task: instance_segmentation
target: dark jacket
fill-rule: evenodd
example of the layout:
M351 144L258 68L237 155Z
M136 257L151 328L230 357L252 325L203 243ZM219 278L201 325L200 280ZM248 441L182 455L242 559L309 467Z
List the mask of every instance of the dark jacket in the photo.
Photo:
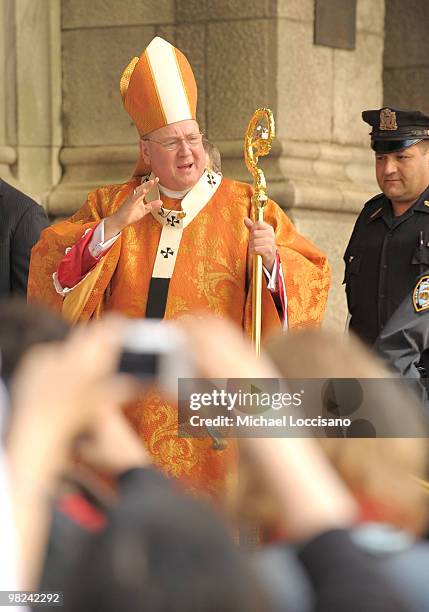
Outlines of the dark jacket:
M263 548L253 556L258 574L263 580L277 605L276 609L283 612L311 612L315 610L361 610L362 612L391 609L392 602L383 601L381 588L376 582L376 575L380 574L407 602L409 610L415 612L429 612L429 587L426 568L429 561L429 543L415 541L408 534L392 526L381 523L363 523L354 527L348 532L334 530L317 537L302 548L289 545L276 544ZM325 605L320 609L315 605Z
M400 217L394 217L390 200L382 194L367 202L357 220L344 256L345 264L345 280L348 305L351 316L350 327L366 344L372 345L396 309L411 291L418 276L429 270L429 187L420 196L416 203Z
M404 377L416 381L415 387L421 397L426 403L426 407L429 408L427 402L428 374L426 362L422 368L422 356L428 353L429 347L429 274L424 274L415 280L413 288L398 307L381 332L375 343L374 348L387 364Z
M0 298L8 298L12 293L26 297L28 272L32 246L39 240L40 232L50 224L42 207L30 198L7 183L0 179Z
M175 491L167 479L153 469L137 468L122 474L120 486L120 504L111 512L107 527L90 541L80 557L80 561L70 573L64 599L65 610L127 612L137 610L157 611L166 610L268 610L272 609L256 588L248 590L250 586L259 582L231 541L219 519L209 508ZM304 543L295 559L297 566L294 576L302 573L302 581L309 592L310 608L301 607L297 609L325 612L414 612L414 598L408 599L379 564L356 545L350 532L339 529L325 532ZM283 569L289 570L287 561L272 568L278 581L283 580L294 587L290 577ZM273 595L272 580L266 580L267 590ZM185 589L183 580L187 576L193 577ZM427 603L426 590L417 597ZM256 597L255 605L249 605L251 597ZM258 572L263 581L268 573ZM274 609L289 611L292 607ZM229 589L227 597L223 588ZM428 607L416 609L423 612ZM239 599L244 605L238 606Z

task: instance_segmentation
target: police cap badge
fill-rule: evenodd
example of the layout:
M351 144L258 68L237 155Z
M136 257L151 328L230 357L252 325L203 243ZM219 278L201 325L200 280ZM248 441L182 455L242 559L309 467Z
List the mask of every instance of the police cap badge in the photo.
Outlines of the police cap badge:
M410 146L418 142L423 139L429 139L429 116L417 110L404 110L384 107L383 109L363 111L362 116L363 120L372 127L371 136L371 148L378 153L391 153Z

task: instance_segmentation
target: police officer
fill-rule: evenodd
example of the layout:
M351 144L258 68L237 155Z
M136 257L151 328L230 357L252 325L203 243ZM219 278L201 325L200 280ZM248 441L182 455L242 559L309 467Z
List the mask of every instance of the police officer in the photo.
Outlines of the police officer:
M429 116L417 111L408 111L388 108L369 110L362 113L362 119L371 126L371 146L375 153L375 165L377 181L382 192L367 202L357 220L344 256L346 293L350 317L350 327L363 341L372 346L396 309L412 290L419 275L429 270ZM429 370L429 353L422 356Z

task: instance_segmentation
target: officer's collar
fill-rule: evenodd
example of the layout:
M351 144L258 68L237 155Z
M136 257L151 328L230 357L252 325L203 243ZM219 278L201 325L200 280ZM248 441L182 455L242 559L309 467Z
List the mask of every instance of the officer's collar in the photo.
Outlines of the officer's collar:
M417 201L412 207L415 210L417 210L422 212L429 213L429 187L427 187L425 191L422 193Z
M387 198L384 198L379 201L376 206L374 211L370 214L366 222L369 223L380 217L382 217L384 213L386 205L389 202Z
M404 215L408 213L410 214L415 211L429 213L429 186L419 197L417 201L406 211L403 213ZM379 202L375 209L367 219L367 224L379 218L384 216L388 211L387 206L391 212L392 209L390 200L386 197L379 200Z

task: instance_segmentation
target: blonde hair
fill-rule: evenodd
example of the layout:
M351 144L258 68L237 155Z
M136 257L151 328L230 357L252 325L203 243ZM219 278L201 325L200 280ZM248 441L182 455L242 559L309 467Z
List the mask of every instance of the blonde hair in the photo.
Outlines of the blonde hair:
M388 438L317 438L327 457L358 500L373 502L390 523L413 533L420 533L427 522L429 498L417 481L427 477L428 453L427 439L423 437L401 438L401 426L405 410L408 420L414 421L416 428L423 427L420 406L414 399L400 389L388 398L389 406L385 405L384 391L386 386L373 386L374 391L370 400L372 409L377 410L377 416L393 422ZM290 389L294 390L294 379L323 378L387 378L392 377L381 363L355 337L339 335L318 330L303 330L282 335L271 339L266 346L266 351L284 378L289 379ZM246 507L250 507L257 493L262 496L258 503L259 519L266 522L274 517L274 504L272 499L263 494L263 483L248 482L245 488ZM244 480L253 480L249 471L244 467ZM304 411L313 409L303 404Z

